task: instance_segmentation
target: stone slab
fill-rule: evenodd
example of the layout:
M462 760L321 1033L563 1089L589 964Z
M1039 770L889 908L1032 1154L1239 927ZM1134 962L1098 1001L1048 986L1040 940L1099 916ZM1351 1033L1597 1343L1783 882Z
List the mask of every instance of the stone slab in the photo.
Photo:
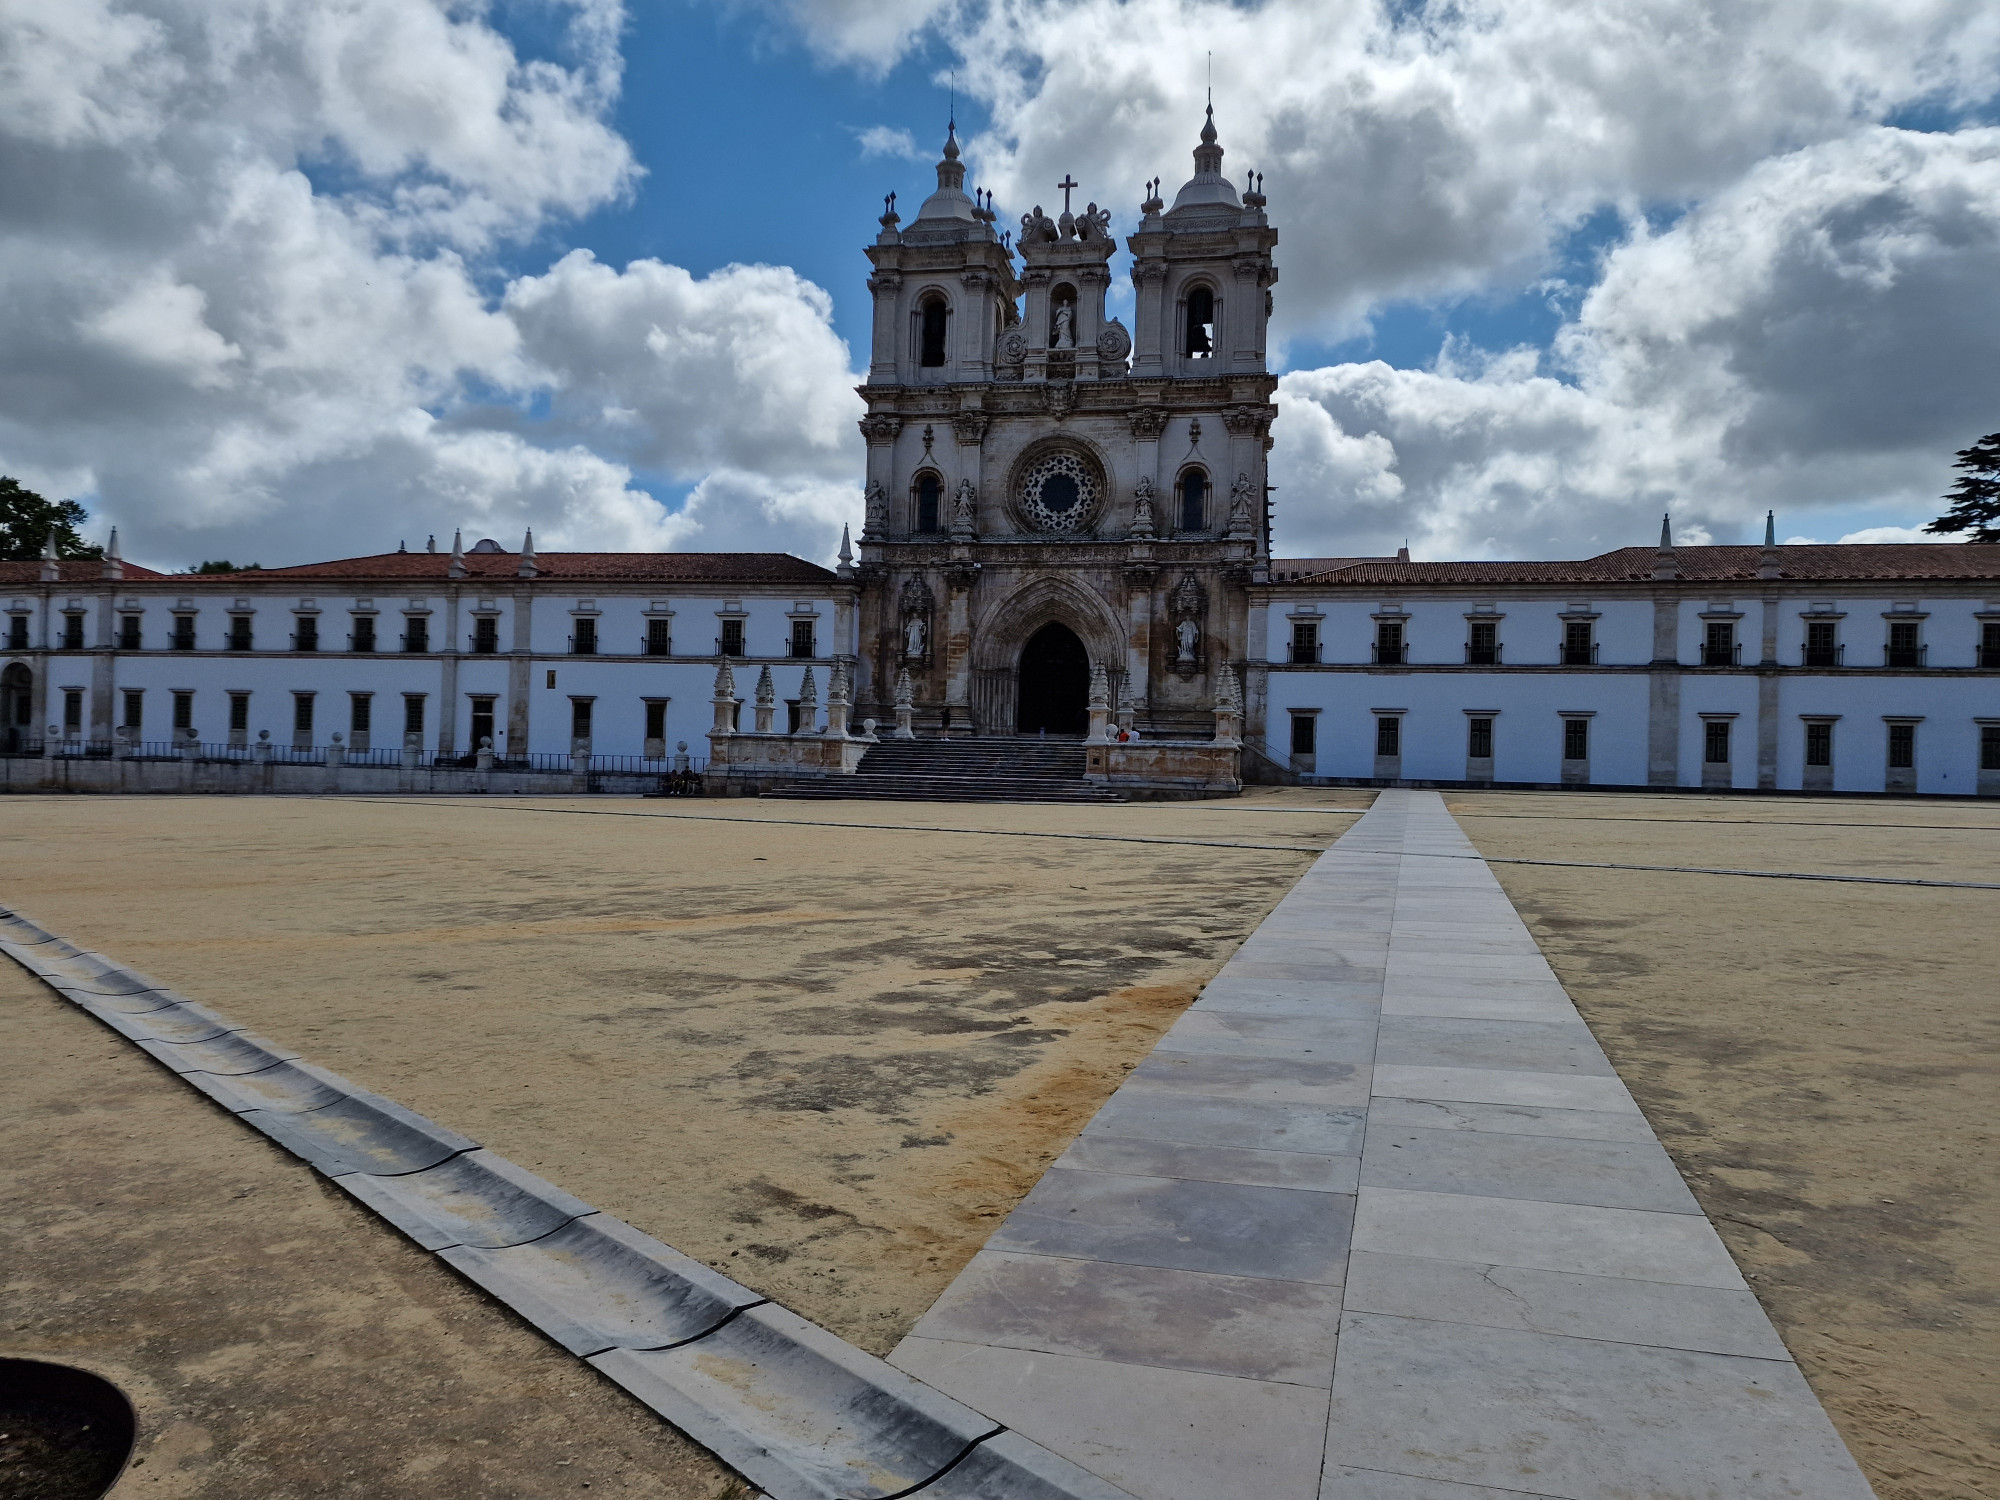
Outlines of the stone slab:
M613 1350L590 1357L589 1363L779 1500L882 1500L919 1488L961 1458L974 1443L997 1434L1002 1425L781 1308L766 1304L748 1308L696 1343L655 1351Z
M1350 1259L1344 1306L1350 1311L1432 1319L1533 1332L1777 1360L1791 1357L1750 1291L1550 1272L1357 1251Z
M1360 1159L1355 1156L1327 1156L1294 1151L1267 1151L1182 1144L1088 1132L1075 1141L1052 1166L1068 1169L1142 1176L1171 1177L1352 1194L1359 1184Z
M891 1361L926 1381L953 1391L1013 1429L1143 1500L1312 1500L1318 1495L1327 1410L1328 1392L1310 1387L911 1337L898 1344Z
M1569 1273L1745 1289L1740 1272L1705 1219L1690 1215L1442 1193L1363 1187L1359 1192L1354 1234L1354 1249L1482 1265L1495 1264Z
M1383 1016L1377 1043L1377 1061L1386 1065L1518 1070L1526 1072L1615 1077L1615 1072L1586 1025L1573 1016L1559 1021Z
M1700 1215L1701 1210L1665 1151L1653 1141L1616 1142L1546 1136L1386 1126L1377 1120L1369 1128L1360 1181L1369 1186Z
M1344 1275L1353 1202L1343 1195L1234 1184L1051 1169L993 1235L989 1249L1333 1285Z
M1605 1077L1480 1068L1393 1065L1378 1063L1374 1070L1374 1092L1387 1097L1438 1100L1448 1102L1514 1104L1587 1110L1639 1112L1622 1084L1615 1076Z
M1309 1105L1317 1107L1362 1106L1369 1100L1369 1070L1366 1064L1308 1060L1301 1057L1248 1056L1181 1052L1164 1042L1128 1075L1123 1088L1141 1094L1161 1091L1221 1099Z
M1327 1447L1332 1463L1577 1500L1622 1496L1725 1497L1729 1500L1869 1500L1871 1493L1795 1366L1789 1363L1352 1312L1344 1320Z
M614 1217L592 1212L529 1244L494 1249L454 1246L441 1251L439 1256L573 1353L587 1356L615 1348L664 1349L704 1337L739 1312L768 1300Z
M1323 1500L1558 1500L1554 1497L1518 1489L1499 1490L1483 1486L1469 1486L1409 1475L1341 1466L1328 1469L1321 1494Z
M1326 1156L1360 1156L1366 1111L1360 1107L1325 1109L1309 1106L1218 1099L1198 1096L1179 1098L1158 1094L1130 1094L1116 1092L1086 1127L1084 1133L1168 1141L1188 1145L1213 1145L1271 1151L1294 1151Z
M1253 1379L1330 1386L1341 1301L1337 1287L985 1250L976 1256L911 1332L916 1337L997 1346Z
M1128 1493L1013 1432L1002 1432L977 1444L961 1461L921 1492L926 1500L1132 1500Z
M1472 1103L1376 1097L1369 1106L1370 1125L1553 1136L1610 1141L1649 1142L1656 1140L1644 1117L1634 1112L1563 1109L1529 1105Z
M1505 991L1478 987L1448 987L1424 992L1393 986L1385 987L1381 1010L1383 1017L1430 1017L1530 1022L1565 1022L1575 1018L1574 1006L1560 990L1552 987L1538 995L1524 994L1524 987L1513 987Z

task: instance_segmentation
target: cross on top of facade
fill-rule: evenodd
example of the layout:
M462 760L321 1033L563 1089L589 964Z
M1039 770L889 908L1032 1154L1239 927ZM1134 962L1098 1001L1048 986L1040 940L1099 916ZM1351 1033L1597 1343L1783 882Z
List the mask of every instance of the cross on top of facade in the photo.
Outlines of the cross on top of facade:
M1073 180L1071 174L1066 173L1064 180L1056 185L1060 189L1064 192L1064 211L1066 215L1071 212L1070 194L1072 190L1081 185Z

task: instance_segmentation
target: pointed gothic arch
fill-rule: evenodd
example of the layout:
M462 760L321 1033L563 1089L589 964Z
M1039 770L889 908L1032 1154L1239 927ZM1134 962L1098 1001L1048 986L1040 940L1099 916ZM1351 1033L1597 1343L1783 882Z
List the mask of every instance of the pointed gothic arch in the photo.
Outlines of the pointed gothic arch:
M1006 598L974 623L971 659L974 722L978 733L1016 733L1020 713L1019 678L1023 653L1034 636L1050 623L1062 626L1081 642L1089 665L1104 665L1116 690L1125 669L1126 627L1102 596L1058 575L1034 580Z

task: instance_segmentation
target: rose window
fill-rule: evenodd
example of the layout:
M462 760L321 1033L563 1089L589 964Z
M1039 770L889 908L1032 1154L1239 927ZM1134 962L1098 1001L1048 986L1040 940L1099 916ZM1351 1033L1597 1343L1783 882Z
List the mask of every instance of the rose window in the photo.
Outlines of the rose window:
M1100 486L1090 466L1077 454L1059 451L1044 456L1025 471L1020 484L1020 506L1031 528L1059 534L1083 530L1094 514Z

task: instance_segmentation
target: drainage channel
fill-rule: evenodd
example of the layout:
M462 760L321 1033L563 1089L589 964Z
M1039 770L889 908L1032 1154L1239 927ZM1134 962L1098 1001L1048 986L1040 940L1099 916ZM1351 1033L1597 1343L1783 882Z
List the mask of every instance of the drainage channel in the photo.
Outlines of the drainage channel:
M1131 1500L1127 1493L458 1133L310 1063L130 968L51 933L19 913L0 908L0 952L295 1156L702 1445L776 1500Z

